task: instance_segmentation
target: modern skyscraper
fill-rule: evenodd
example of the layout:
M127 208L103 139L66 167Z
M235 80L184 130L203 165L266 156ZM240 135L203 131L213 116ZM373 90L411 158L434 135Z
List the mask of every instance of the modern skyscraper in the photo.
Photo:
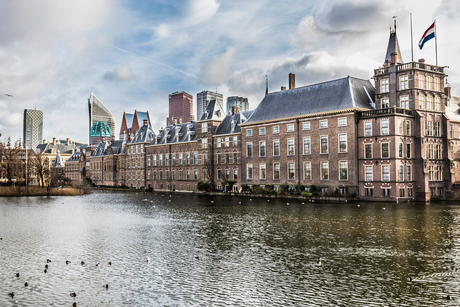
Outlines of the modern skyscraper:
M105 123L109 126L111 134L111 140L115 140L115 120L112 114L102 103L92 92L88 99L89 115L89 145L96 145L98 144L93 144L91 136L91 130L94 124L101 121Z
M207 105L210 101L215 99L217 103L220 107L223 111L224 110L223 103L223 95L219 93L205 90L197 94L197 120L199 120L202 116L205 110Z
M43 137L43 111L30 109L24 109L23 130L23 138L24 142L28 149L32 149L36 148L41 141Z
M173 120L184 123L192 121L193 103L193 96L185 92L181 91L182 92L175 92L169 95L169 116L167 119L167 125L173 124Z
M235 96L231 96L227 98L227 105L226 110L227 114L232 114L232 107L236 107L242 112L250 111L249 110L249 106L248 99L243 97Z

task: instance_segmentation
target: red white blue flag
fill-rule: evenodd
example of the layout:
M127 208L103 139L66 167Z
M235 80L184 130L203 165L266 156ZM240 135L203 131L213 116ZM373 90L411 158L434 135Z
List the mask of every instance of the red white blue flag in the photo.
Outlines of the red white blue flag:
M420 49L422 49L425 43L429 40L435 37L435 22L433 22L431 26L425 31L421 39L420 40L418 45Z

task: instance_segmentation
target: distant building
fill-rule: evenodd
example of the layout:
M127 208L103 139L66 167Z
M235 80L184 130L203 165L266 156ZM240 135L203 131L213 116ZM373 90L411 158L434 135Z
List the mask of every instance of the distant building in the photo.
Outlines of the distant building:
M249 111L249 106L248 99L243 97L235 96L231 96L227 98L226 110L227 114L231 114L232 112L232 107L234 107L238 108L241 112L245 112Z
M89 115L89 145L98 145L100 142L94 143L91 142L91 131L94 124L99 122L103 122L107 124L110 128L111 134L111 140L115 140L115 120L112 114L102 103L92 92L88 99Z
M144 112L135 110L134 114L130 113L123 113L123 114L119 136L119 139L122 140L129 136L133 137L142 126L143 121L146 120L148 124L151 128L151 123L148 111Z
M185 92L181 91L182 92L175 92L169 95L169 116L167 119L167 126L175 122L179 123L184 122L192 122L193 100L193 96Z
M216 100L217 104L219 105L222 110L223 108L223 95L219 93L205 90L197 94L197 115L196 117L198 121L202 116L206 109L207 104L212 100Z
M90 131L90 144L93 145L97 145L103 141L103 139L108 140L106 141L111 141L113 140L112 136L113 134L109 126L109 125L102 121L93 124Z
M28 149L34 148L40 143L43 137L43 111L30 109L24 109L23 130L23 138L25 145Z

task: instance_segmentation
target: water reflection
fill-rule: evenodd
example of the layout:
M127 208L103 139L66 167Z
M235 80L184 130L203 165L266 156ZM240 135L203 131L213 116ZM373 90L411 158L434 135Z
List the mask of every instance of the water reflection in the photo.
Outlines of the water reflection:
M413 306L417 304L428 306L455 305L459 300L459 270L460 207L452 203L427 205L421 204L392 204L372 203L322 204L307 202L266 199L231 198L159 193L119 193L99 192L94 194L75 197L4 198L0 199L0 270L0 306L17 306L70 305L75 301L81 306L210 306L340 306ZM45 259L51 259L48 272L44 273ZM455 299L447 302L446 295L450 295ZM78 294L74 299L69 294L74 291ZM322 265L317 264L318 257L322 257ZM15 294L14 298L7 296L12 290Z

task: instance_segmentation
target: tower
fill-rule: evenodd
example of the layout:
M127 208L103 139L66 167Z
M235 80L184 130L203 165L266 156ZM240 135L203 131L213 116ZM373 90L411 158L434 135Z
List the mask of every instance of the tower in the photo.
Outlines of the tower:
M173 119L177 120L184 123L192 121L193 101L193 96L183 91L179 92L175 92L169 95L169 116L166 124L169 125L173 123Z
M92 143L91 132L94 125L99 122L103 122L107 124L110 129L111 135L111 140L115 140L115 120L112 114L98 98L92 93L88 99L89 117L89 145L98 145Z
M223 95L219 93L205 90L197 94L197 100L196 104L197 110L197 114L196 119L199 120L202 116L206 109L208 103L212 100L216 100L216 101L221 107L222 110L223 108Z
M40 143L43 138L43 111L30 109L24 109L23 128L23 138L25 146L29 149L33 149Z

